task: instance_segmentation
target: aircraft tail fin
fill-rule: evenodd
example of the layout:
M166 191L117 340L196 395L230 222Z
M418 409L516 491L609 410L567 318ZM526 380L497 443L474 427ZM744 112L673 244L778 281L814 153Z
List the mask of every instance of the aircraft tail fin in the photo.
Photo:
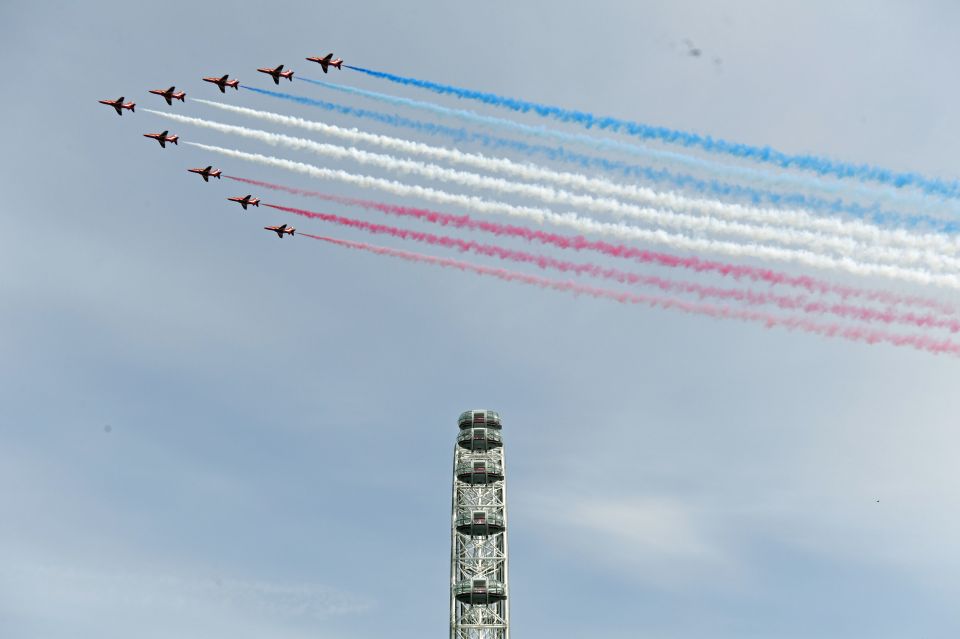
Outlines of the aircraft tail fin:
M179 100L182 102L186 101L185 100L186 94L185 92L181 92L179 96Z
M133 103L131 103L130 108L131 112L135 112L135 104Z

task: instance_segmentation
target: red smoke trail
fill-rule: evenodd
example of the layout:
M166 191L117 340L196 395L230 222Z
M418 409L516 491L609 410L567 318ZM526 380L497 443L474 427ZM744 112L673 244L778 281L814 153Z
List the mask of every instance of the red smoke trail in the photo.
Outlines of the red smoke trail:
M955 333L960 331L960 320L934 318L930 315L899 314L888 310L882 311L860 306L807 301L803 296L786 296L747 290L705 286L691 282L675 281L653 276L645 276L588 263L578 263L477 242L368 222L331 214L271 204L262 203L263 206L306 217L378 234L449 248L525 263L534 264L543 269L550 268L560 271L613 280L622 283L659 288L662 292L693 294L702 299L707 298L730 300L756 305L769 304L787 310L796 310L813 314L827 313L864 322L901 323L923 328L943 328Z
M411 217L442 225L481 231L501 236L515 237L567 249L596 251L607 255L670 268L681 268L699 272L712 272L722 276L801 288L813 293L837 295L844 299L855 298L891 305L909 305L927 308L946 314L954 314L954 309L938 301L914 296L904 296L886 291L871 290L835 284L807 276L795 276L767 269L706 260L695 257L683 257L597 240L589 240L581 236L569 236L513 225L472 219L469 215L453 215L427 209L395 205L360 199L344 197L233 176L223 176L233 180L265 188L378 211L388 214Z
M924 336L898 335L875 330L814 322L804 318L780 317L766 313L685 301L680 299L649 296L598 288L569 281L554 280L497 268L483 266L456 260L310 234L302 232L302 236L354 249L395 257L409 261L436 265L550 289L657 308L670 309L712 317L762 323L768 327L780 326L792 330L798 330L829 337L837 337L870 344L887 343L898 346L908 346L927 352L960 356L960 345L947 340L935 340Z

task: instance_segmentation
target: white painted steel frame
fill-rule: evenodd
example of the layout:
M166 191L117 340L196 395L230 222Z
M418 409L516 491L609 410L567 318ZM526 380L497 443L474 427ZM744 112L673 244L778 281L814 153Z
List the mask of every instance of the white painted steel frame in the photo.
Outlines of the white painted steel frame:
M509 625L508 534L505 460L502 446L485 452L465 450L455 443L454 447L451 528L450 632L450 639L509 639ZM482 605L473 605L459 602L454 595L455 586L461 581L481 577L495 580L502 583L506 597L503 601ZM459 512L476 508L502 516L505 528L504 532L482 537L473 537L456 532L456 521ZM489 484L472 485L459 481L456 473L459 463L481 459L497 462L503 470L503 479Z

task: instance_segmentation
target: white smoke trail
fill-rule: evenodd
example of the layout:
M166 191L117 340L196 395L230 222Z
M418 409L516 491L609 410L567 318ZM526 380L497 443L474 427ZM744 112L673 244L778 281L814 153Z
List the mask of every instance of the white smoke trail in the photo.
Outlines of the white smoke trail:
M860 243L850 239L822 235L810 232L751 225L630 205L610 198L598 198L588 195L580 195L543 186L516 182L450 169L432 164L364 151L355 148L321 143L310 140L170 113L146 110L170 119L297 150L307 150L328 157L351 160L406 174L416 174L427 178L456 183L474 188L484 188L504 193L536 198L549 203L558 203L599 212L611 212L654 225L693 232L731 235L754 242L773 242L804 247L820 253L832 252L843 258L870 260L908 267L921 264L938 272L957 273L960 269L960 260L932 252L902 249Z
M750 243L742 244L731 242L697 238L655 230L649 230L618 223L606 223L579 216L573 213L558 214L545 209L507 204L415 185L409 185L390 180L355 174L337 169L330 169L280 158L192 142L184 142L188 145L225 156L274 167L320 179L334 180L362 187L382 190L396 195L417 197L439 203L453 205L488 214L498 214L571 228L581 233L590 233L669 246L673 249L716 253L740 257L753 257L800 264L813 267L847 272L863 276L879 276L921 284L927 284L960 290L960 277L954 274L938 274L896 266L860 262L848 257L835 258L801 250L793 250Z
M818 232L877 244L943 252L954 255L960 252L960 239L931 233L920 234L901 229L884 229L868 223L821 217L804 210L746 206L701 198L692 198L670 192L659 192L649 188L613 182L607 179L560 171L508 159L464 152L388 136L365 132L301 118L206 100L198 99L194 101L222 110L272 123L293 127L334 137L353 143L366 143L397 152L408 153L532 181L543 181L566 188L579 189L606 196L623 198L678 212L687 212L714 216L726 220L754 222L763 225L774 225Z

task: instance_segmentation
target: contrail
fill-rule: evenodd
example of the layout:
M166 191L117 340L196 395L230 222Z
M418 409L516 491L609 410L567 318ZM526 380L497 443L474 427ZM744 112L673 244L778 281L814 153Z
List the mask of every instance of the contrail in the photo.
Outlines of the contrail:
M599 117L589 113L552 106L411 78L371 70L360 67L347 67L366 74L400 84L414 86L438 93L473 100L523 113L531 112L541 116L586 127L623 133L644 139L702 149L706 151L773 165L783 168L807 170L822 175L871 181L900 188L913 187L933 195L955 198L960 192L960 183L925 177L916 173L903 173L869 165L835 161L820 156L804 154L788 154L767 146L759 147L668 128L648 125L612 117Z
M730 222L706 216L696 216L627 204L614 199L575 194L545 186L514 182L407 159L280 134L171 113L145 109L150 113L178 122L206 128L296 150L306 150L328 157L350 160L404 174L415 174L423 177L501 193L535 198L551 204L560 204L599 213L608 213L675 230L732 236L745 239L760 251L760 243L769 242L803 247L806 251L795 251L763 246L772 259L791 261L804 260L797 255L808 253L806 259L821 253L835 253L847 260L877 261L882 264L860 264L865 267L882 267L888 264L910 271L933 274L914 267L919 264L941 273L956 274L960 269L960 260L939 253L935 235L930 237L930 242L922 250L893 248L875 243L865 244L846 238L822 235L814 232ZM547 208L523 207L499 203L502 211L508 208L529 217L535 215L542 219L578 217L575 212L555 213ZM743 245L716 241L721 250ZM680 234L670 234L682 241L694 241L691 237ZM589 223L590 218L578 218Z
M713 196L743 199L755 204L768 203L774 206L784 206L847 214L885 226L894 225L912 228L922 226L934 231L954 234L960 232L960 223L917 213L909 214L881 209L875 205L864 205L839 199L826 199L803 193L781 193L745 186L698 178L691 175L675 174L666 169L643 166L574 152L563 146L548 146L531 144L518 140L494 136L478 131L452 127L286 93L245 86L242 88L273 97L346 115L378 122L427 134L447 137L456 142L474 142L496 150L509 150L567 163L658 183L665 183L681 189L690 189ZM922 201L911 206L929 206L930 202Z
M670 280L654 276L646 276L588 263L578 263L503 247L359 220L338 215L278 205L263 203L267 207L305 217L377 234L439 246L496 258L535 265L542 269L551 269L615 281L620 283L657 288L664 292L697 295L700 299L712 298L758 305L774 305L783 310L794 310L809 314L829 314L864 322L900 323L920 328L941 328L955 333L960 331L960 321L910 313L896 313L890 310L878 310L860 306L812 301L800 296L786 296L748 290L705 286L692 282Z
M703 199L696 199L669 192L658 192L645 187L616 183L606 179L559 171L502 158L464 152L407 140L255 109L199 99L195 101L218 109L268 122L331 136L352 143L366 143L396 152L407 153L531 181L544 181L564 188L581 189L609 197L630 199L649 206L713 216L726 220L739 221L744 220L764 225L777 225L804 231L810 230L871 243L875 245L899 245L913 249L956 254L960 248L960 239L931 234L920 235L902 230L889 230L858 222L818 217L804 211L760 208ZM570 202L577 207L582 202Z
M580 144L602 152L619 152L656 161L671 163L693 170L699 170L773 186L789 185L802 190L814 189L835 195L854 194L878 201L886 200L902 202L911 206L930 205L929 199L922 193L868 184L862 182L826 181L815 176L774 172L747 166L728 164L694 156L625 142L609 138L600 138L583 134L575 134L539 126L533 126L507 119L483 115L468 110L448 108L434 103L410 99L325 81L299 77L303 81L347 94L360 96L396 106L402 106L430 112L443 117L451 117L467 122L545 139L555 140L563 144Z
M681 299L650 296L593 287L570 281L553 280L503 269L484 266L447 258L443 258L362 243L303 233L302 236L353 249L394 257L413 262L431 264L553 290L569 292L626 303L703 315L715 318L760 323L768 327L780 326L787 329L871 344L886 343L898 346L907 346L930 353L960 356L960 345L948 340L938 340L923 336L893 334L878 330L815 322L805 318L783 317L761 312L687 301Z
M752 243L741 243L692 237L660 230L651 230L623 224L600 222L571 213L558 214L546 209L515 205L437 190L430 188L324 168L290 160L196 143L186 144L224 155L311 176L315 178L336 180L363 187L376 188L398 195L418 197L440 203L455 205L484 213L505 215L572 228L582 233L602 234L628 240L643 241L665 245L677 250L704 251L742 257L755 257L796 263L818 268L837 270L864 276L879 276L921 284L960 289L960 277L953 273L931 273L927 271L886 264L864 263L848 257L833 257L802 250L788 249Z
M497 236L512 237L565 249L594 251L612 257L628 259L663 267L687 269L699 273L711 273L740 280L747 279L772 285L779 285L802 289L812 293L836 295L843 299L862 299L891 306L902 305L930 309L946 315L954 315L955 309L939 301L916 296L905 296L881 290L872 290L840 285L806 276L795 276L763 268L712 261L694 257L681 257L598 240L589 240L581 236L574 237L523 227L473 219L466 215L455 215L414 207L402 206L334 195L235 176L224 175L228 179L264 188L378 211L387 214L413 218L445 226L489 233Z

